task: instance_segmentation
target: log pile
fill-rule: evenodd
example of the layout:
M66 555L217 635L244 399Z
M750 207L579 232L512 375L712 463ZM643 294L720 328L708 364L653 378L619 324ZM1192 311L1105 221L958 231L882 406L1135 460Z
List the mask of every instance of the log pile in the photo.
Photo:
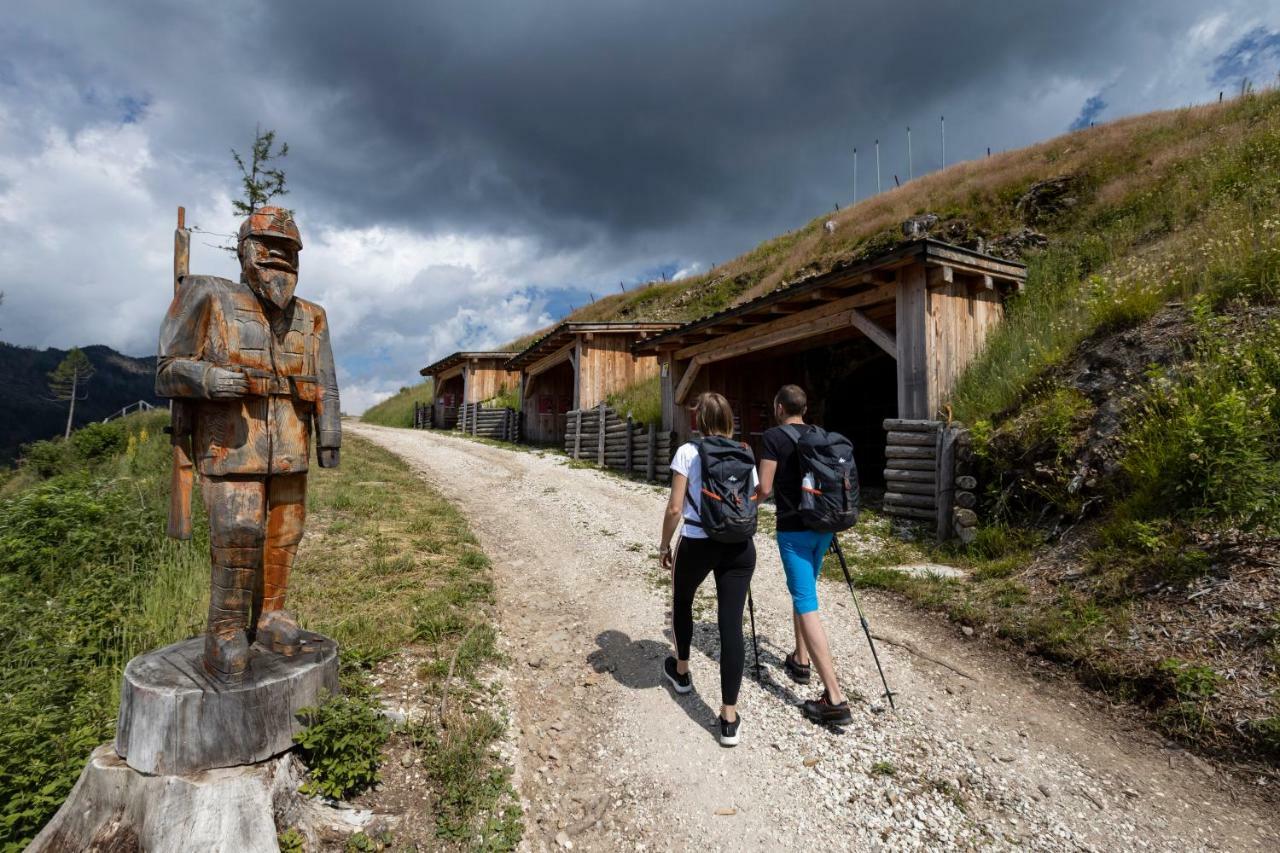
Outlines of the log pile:
M637 423L629 417L624 418L607 406L601 405L593 408L568 412L565 452L575 459L592 461L601 466L642 476L651 481L666 481L670 475L669 465L673 448L671 434L660 430L653 424L646 425Z
M519 414L512 408L485 408L479 403L463 404L458 410L458 419L454 429L469 435L505 441L517 441L519 437Z
M882 423L887 433L885 480L884 511L888 514L904 518L936 521L938 501L938 465L940 421L887 419Z

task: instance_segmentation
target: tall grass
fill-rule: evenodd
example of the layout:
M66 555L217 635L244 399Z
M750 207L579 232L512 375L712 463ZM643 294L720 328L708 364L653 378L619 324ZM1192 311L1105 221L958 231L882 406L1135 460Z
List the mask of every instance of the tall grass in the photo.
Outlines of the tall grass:
M361 415L361 420L378 425L400 427L413 427L414 404L430 404L433 399L432 380L426 379L414 385L401 388L395 395L371 407Z
M623 419L629 415L639 424L661 424L662 413L661 398L661 382L659 376L655 375L608 396L607 402Z

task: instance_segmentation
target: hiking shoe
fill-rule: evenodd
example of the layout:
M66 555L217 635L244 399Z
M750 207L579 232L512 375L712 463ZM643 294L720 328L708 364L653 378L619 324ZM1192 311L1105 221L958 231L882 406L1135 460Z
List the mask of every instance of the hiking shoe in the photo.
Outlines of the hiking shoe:
M814 722L840 725L849 723L853 720L847 700L837 705L830 702L827 692L824 690L823 694L817 699L805 701L801 706L803 714Z
M811 679L811 665L802 665L795 661L794 653L788 653L784 660L784 668L788 676L795 682L802 685L809 684Z
M677 671L677 662L674 657L668 656L665 660L663 665L664 673L667 679L678 694L686 694L692 691L692 682L690 673L680 674Z
M718 717L719 731L719 741L722 746L731 747L738 745L740 739L739 732L739 728L741 721L741 715L738 714L733 722L729 722L723 719L723 717Z

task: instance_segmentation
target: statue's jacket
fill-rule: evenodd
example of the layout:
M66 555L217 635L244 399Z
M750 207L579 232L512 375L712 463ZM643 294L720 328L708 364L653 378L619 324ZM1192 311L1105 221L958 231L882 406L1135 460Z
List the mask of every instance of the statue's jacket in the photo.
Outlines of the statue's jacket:
M295 297L284 312L269 314L249 285L214 276L185 276L161 327L156 386L158 396L191 400L194 411L193 454L200 472L207 476L283 474L308 471L311 429L321 449L341 446L340 404L327 318L320 305ZM213 367L243 372L250 382L249 396L233 399L211 399Z

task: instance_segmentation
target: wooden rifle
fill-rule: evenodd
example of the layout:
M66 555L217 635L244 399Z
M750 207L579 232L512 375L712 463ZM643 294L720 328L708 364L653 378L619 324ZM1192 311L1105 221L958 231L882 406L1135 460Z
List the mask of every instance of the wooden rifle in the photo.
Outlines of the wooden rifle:
M172 447L172 468L167 530L168 537L188 541L192 536L192 495L194 483L194 467L192 459L193 412L190 402L179 398L171 400L171 424L166 430L170 435ZM185 208L177 207L177 227L174 233L173 287L175 299L182 285L182 279L189 274L190 250L190 232L185 226Z

